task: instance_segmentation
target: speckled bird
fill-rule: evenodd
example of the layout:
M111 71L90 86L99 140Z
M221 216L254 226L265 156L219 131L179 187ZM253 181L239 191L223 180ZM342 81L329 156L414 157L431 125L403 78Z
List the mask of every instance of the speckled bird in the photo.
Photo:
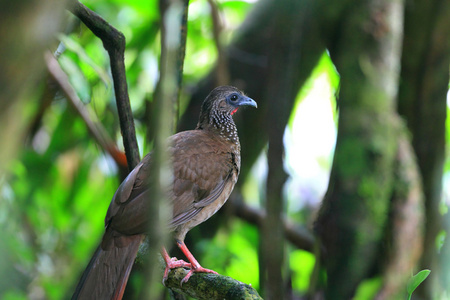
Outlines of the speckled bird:
M189 262L172 258L163 247L161 252L166 264L163 282L172 268L183 267L190 270L182 282L187 282L193 273L200 272L217 273L201 266L185 245L184 239L190 229L205 221L220 209L229 197L237 181L240 169L240 145L236 126L232 117L241 106L257 107L257 103L238 89L230 86L220 86L211 91L203 102L197 126L194 130L180 132L168 138L168 149L173 169L173 181L169 189L168 198L173 208L172 216L168 225L178 246L185 255ZM105 231L101 244L97 249L82 276L71 299L121 299L140 244L148 227L148 205L152 198L152 191L148 181L153 163L153 156L150 152L130 173L118 188L111 201L105 220Z

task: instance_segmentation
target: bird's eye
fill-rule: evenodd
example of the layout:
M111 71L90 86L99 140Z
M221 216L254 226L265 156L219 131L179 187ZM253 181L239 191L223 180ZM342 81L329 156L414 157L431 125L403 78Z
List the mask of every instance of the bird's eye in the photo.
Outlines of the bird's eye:
M239 97L235 94L233 94L232 96L231 94L230 100L232 101L236 101L238 98Z

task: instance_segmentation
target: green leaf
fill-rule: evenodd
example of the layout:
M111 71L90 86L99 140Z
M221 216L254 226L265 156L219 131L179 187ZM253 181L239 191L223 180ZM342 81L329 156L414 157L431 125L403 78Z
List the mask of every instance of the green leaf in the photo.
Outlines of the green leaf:
M411 296L415 289L428 277L431 272L430 270L426 269L421 271L409 279L407 286L408 300L411 299Z

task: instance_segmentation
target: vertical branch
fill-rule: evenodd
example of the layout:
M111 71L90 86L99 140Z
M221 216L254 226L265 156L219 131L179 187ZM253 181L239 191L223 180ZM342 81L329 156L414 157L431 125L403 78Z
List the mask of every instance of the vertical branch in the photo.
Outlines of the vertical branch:
M292 4L288 0L277 6L280 11L276 20L276 24L273 28L272 36L276 36L273 47L269 49L269 75L267 87L268 110L267 121L267 129L269 141L268 162L269 171L268 172L266 198L266 218L263 230L263 256L265 276L264 286L266 299L284 299L284 294L286 287L282 275L285 261L284 254L283 219L284 210L283 189L287 176L283 164L284 153L283 136L298 90L297 83L293 81L297 76L298 70L293 64L289 65L288 61L298 61L300 55L302 26L305 19L301 17L287 26L283 20L294 12ZM287 68L281 67L287 65Z
M182 84L184 64L185 54L186 50L187 30L188 8L189 4L189 0L181 0L183 7L183 13L181 21L180 30L180 44L178 48L177 60L177 64L176 68L178 72L177 77L177 96L175 110L175 115L177 118L176 122L178 122L179 113L178 112L180 106L179 102ZM177 124L176 123L174 127L175 129Z
M130 172L139 162L140 160L139 150L135 133L135 126L128 95L124 59L124 49L123 50L115 49L108 50L110 57L110 61L114 84L114 88L116 97L116 102L120 123L124 146ZM125 45L125 40L123 40L123 48Z
M135 128L128 94L124 59L125 45L125 38L123 34L108 23L101 17L78 1L74 1L70 7L71 12L79 18L95 35L101 39L105 48L109 55L118 112L125 151L130 172L140 161L138 147L135 132Z
M174 127L173 122L179 94L181 88L186 36L187 6L188 0L160 0L161 24L161 45L160 68L160 77L156 88L154 100L155 101L152 121L152 125L155 131L151 176L152 198L148 209L149 220L148 224L149 254L146 275L147 287L144 292L146 299L155 299L158 293L155 288L160 285L159 280L157 257L153 255L164 242L167 221L172 210L168 205L167 196L165 192L170 184L171 176L171 169L167 154L167 146L166 141L169 135L173 133Z
M287 177L283 167L283 156L284 152L283 141L283 137L284 129L286 124L280 120L269 133L269 142L268 161L269 169L267 181L266 204L266 208L267 214L263 230L263 236L265 240L263 243L263 256L266 263L265 268L267 276L264 284L266 291L265 296L269 299L277 299L277 297L284 299L283 294L285 289L282 276L282 269L284 262L284 240L282 222L282 217L284 210L284 204L282 191ZM276 115L278 115L279 109Z
M221 37L223 30L223 23L217 6L217 2L214 0L207 0L211 8L211 13L213 24L213 32L214 40L217 51L218 56L217 61L217 66L215 70L216 74L216 85L225 85L229 83L230 77L228 70L227 61L227 57L223 46Z

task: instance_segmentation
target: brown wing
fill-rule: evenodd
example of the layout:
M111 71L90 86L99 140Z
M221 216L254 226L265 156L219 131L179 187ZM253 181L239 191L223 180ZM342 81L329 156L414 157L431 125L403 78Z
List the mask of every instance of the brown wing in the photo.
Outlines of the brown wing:
M171 228L184 224L195 216L206 206L214 202L223 191L227 181L231 179L233 172L237 171L238 166L235 165L232 154L227 146L208 133L203 131L188 131L181 135L174 136L176 147L172 148L173 154L174 182L173 187L169 195L173 205L173 217L170 223Z
M172 230L176 227L187 222L200 212L203 207L214 202L221 193L229 180L236 180L236 176L231 176L239 168L230 152L229 147L210 134L201 130L180 132L169 139L169 151L171 155L173 167L173 184L168 194L173 206L173 216L169 225ZM107 226L114 230L116 235L121 234L130 235L144 233L147 227L147 221L148 201L151 201L151 193L147 182L152 162L151 154L148 154L143 160L128 176L122 183L116 192L109 207L105 222Z
M105 225L108 225L113 217L115 217L120 210L131 201L138 196L143 193L148 189L148 185L146 181L146 174L152 163L151 154L152 153L148 153L144 158L130 173L124 180L116 191L113 197L107 212L105 219Z
M120 247L126 246L130 242L129 235L141 234L145 232L147 221L148 203L150 196L147 177L148 171L151 167L151 152L144 157L144 158L130 173L118 188L113 197L107 212L105 219L106 230L101 243L102 249L109 249L113 246Z

